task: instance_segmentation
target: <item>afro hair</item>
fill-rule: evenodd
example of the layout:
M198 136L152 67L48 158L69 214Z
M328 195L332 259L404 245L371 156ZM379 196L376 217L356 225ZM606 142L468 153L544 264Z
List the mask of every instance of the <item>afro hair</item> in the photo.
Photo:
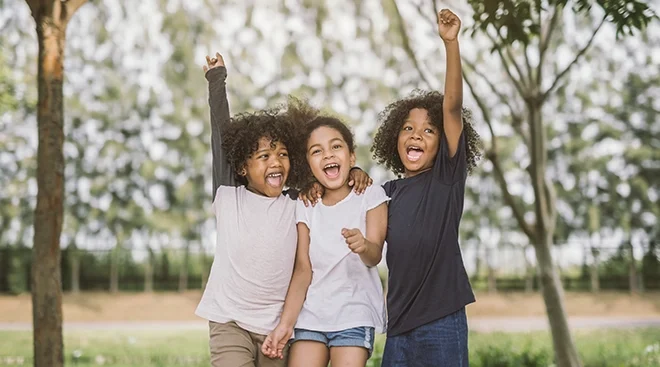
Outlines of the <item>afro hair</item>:
M300 155L298 136L294 133L297 130L286 114L279 109L272 109L241 113L232 117L228 125L224 126L222 145L229 163L233 169L236 178L239 183L246 185L247 181L245 177L238 174L245 166L248 159L257 151L260 139L267 138L273 145L279 142L286 146L289 153L290 171L287 179L286 186L298 189L301 181L301 174L305 171L307 164L304 155Z
M415 90L408 97L394 102L387 106L379 115L378 119L380 125L374 139L372 150L374 160L384 165L396 175L400 176L406 171L397 150L398 137L402 126L412 109L418 108L427 110L432 124L437 127L439 131L443 131L443 102L444 96L440 92L432 91ZM470 174L481 156L481 140L473 125L471 110L463 108L462 115L464 132L467 144L467 169Z

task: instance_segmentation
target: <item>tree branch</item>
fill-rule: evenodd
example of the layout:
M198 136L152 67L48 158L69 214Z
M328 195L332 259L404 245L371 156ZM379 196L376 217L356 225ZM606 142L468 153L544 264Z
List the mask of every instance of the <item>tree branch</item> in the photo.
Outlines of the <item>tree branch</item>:
M477 94L473 84L463 69L463 77L470 90L472 95L480 109L483 117L489 129L491 136L491 148L486 155L493 164L495 177L498 182L506 203L511 208L518 223L523 232L527 235L531 241L535 237L531 225L524 219L524 215L521 208L512 194L508 191L508 185L504 176L496 153L497 149L497 139L492 124L489 109L481 97Z
M498 47L498 51L501 52L501 48L503 47L511 63L514 67L517 72L521 82L521 86L528 86L532 84L530 79L530 84L526 84L524 78L525 80L525 74L523 73L521 68L516 61L511 49L511 46L504 43L504 37L501 32L501 29L497 28L496 33L499 38L499 42L494 44L501 46L502 47Z
M522 98L524 99L526 95L525 88L521 81L515 78L512 73L510 69L510 64L504 55L502 51L500 46L495 38L487 32L484 32L491 41L499 56L505 71L507 74ZM514 63L515 65L515 61L511 61Z
M418 4L414 6L416 8L418 13L422 19L423 19L430 25L434 28L438 27L437 26L437 23L434 22L433 19L428 17L428 15L424 9L422 9L422 4ZM437 13L438 12L434 13L437 14Z
M523 51L525 63L525 65L527 73L528 82L530 86L532 86L536 85L535 80L533 73L533 69L530 62L528 55L528 45L524 43Z
M551 87L542 94L541 101L544 101L558 86L561 80L580 59L586 52L590 47L594 40L596 35L599 31L606 20L605 16L601 21L597 27L593 32L589 40L585 46L577 53L575 57L572 61L565 69L560 72L552 84Z
M491 150L496 150L496 136L493 129L491 121L490 110L486 105L481 97L477 94L473 84L467 74L465 68L462 71L463 78L468 86L472 95L476 102L482 113L483 118L487 125L491 134Z
M431 89L435 88L423 71L420 63L415 55L414 51L411 46L410 42L405 26L405 22L399 10L396 0L391 0L393 6L395 11L399 28L399 32L402 38L402 45L406 53L413 63L417 71L422 79L427 85Z
M503 194L505 203L511 208L516 219L521 229L530 240L530 241L535 242L535 235L531 225L525 220L522 208L518 203L513 195L509 191L507 182L505 178L496 152L490 150L486 155L493 164L493 171Z
M469 68L487 83L492 92L499 98L500 102L508 107L511 114L512 120L512 126L516 132L520 135L523 140L524 144L529 148L529 138L522 129L521 125L522 118L520 114L513 106L510 102L511 98L509 98L499 91L498 91L496 87L487 76L476 68L476 65L470 61L464 59L463 61L465 65ZM463 71L464 79L468 80L467 79L465 73Z
M545 55L548 49L553 32L556 27L559 16L563 13L563 8L560 4L560 6L555 7L554 12L551 17L548 26L545 31L541 33L539 48L539 61L536 72L536 77L538 85L542 85L542 70L545 59Z

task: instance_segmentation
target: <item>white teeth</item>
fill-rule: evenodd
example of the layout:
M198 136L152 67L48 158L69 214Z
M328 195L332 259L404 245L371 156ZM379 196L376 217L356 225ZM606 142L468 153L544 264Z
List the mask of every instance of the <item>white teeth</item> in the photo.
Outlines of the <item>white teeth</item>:
M280 173L272 173L267 176L269 177L280 177L283 175Z
M324 169L336 167L339 167L339 165L334 163L330 164L329 164L324 167Z

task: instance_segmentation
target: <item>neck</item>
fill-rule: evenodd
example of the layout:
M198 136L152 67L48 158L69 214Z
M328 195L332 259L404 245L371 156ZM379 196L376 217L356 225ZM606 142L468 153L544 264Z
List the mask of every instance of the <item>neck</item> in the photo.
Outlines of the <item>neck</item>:
M429 168L422 169L418 171L413 171L405 170L404 175L405 178L410 178L420 174L428 171L432 169L432 167L427 167Z
M330 189L326 188L322 199L324 205L334 205L336 204L345 198L350 194L351 188L347 182L338 189Z

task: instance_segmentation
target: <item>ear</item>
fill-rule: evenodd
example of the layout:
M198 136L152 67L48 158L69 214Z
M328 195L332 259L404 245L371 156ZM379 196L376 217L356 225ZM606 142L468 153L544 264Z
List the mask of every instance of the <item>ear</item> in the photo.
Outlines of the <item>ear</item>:
M355 152L352 152L350 155L350 163L351 167L354 167L356 163L356 156Z
M247 175L247 171L245 167L244 167L239 171L239 175L245 177Z

